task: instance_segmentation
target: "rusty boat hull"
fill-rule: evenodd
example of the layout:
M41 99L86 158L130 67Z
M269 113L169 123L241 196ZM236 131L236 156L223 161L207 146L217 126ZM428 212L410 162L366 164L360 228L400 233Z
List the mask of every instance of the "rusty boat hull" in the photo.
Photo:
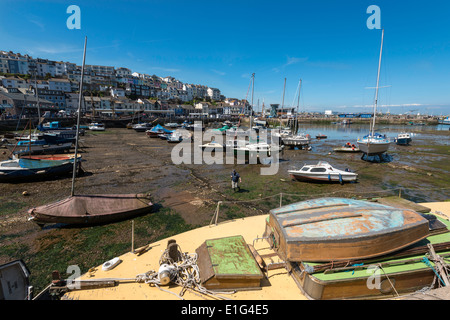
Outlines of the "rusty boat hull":
M365 259L385 255L411 245L429 236L429 227L428 220L415 211L390 207L376 203L351 199L333 198L323 198L300 202L271 210L267 223L266 232L279 255L287 261L297 262L306 261L337 261L342 260Z

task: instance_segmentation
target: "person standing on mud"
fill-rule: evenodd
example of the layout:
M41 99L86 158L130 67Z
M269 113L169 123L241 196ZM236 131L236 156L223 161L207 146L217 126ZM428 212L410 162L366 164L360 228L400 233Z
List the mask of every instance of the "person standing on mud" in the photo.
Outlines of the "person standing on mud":
M236 191L240 191L240 186L239 188L238 183L242 183L240 175L234 170L233 169L231 176L232 188L236 193Z

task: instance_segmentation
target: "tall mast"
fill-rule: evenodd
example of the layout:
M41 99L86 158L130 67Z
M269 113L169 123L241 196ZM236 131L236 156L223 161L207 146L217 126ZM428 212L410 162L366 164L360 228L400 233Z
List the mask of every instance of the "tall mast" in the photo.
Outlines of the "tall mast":
M283 92L282 101L281 110L283 110L284 106L285 91L286 83L286 77L284 80L284 85ZM280 115L280 130L281 128L281 123L282 125L281 117ZM281 112L282 114L282 111Z
M302 83L302 79L300 79L299 84L298 98L297 105L296 123L295 128L295 134L297 134L298 128L298 122L299 112L299 108L300 96Z
M252 108L250 118L250 129L252 129L253 123L252 124L253 120L253 104L254 88L254 83L255 73L253 73L252 76L252 91L251 106Z
M85 37L84 49L81 76L79 94L78 112L77 117L76 135L75 152L73 169L72 184L71 192L71 196L74 196L74 190L77 165L78 146L79 138L80 119L81 115L81 109L82 95L83 87L84 75L85 59L86 55L87 37Z
M377 80L376 91L374 107L374 112L372 126L371 131L371 135L374 136L375 124L377 109L378 101L379 83L381 66L382 56L383 47L384 35L384 29L382 29L381 45L380 52L378 69Z

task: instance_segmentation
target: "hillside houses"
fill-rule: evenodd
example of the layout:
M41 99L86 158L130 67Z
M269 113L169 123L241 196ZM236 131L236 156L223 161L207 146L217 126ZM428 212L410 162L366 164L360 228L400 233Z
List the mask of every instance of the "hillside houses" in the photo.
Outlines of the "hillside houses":
M201 116L236 115L249 112L249 104L237 99L226 99L221 93L220 89L198 84L183 83L172 76L162 77L136 72L128 68L96 65L86 65L84 70L82 111L88 113L93 112L118 116L140 111L162 115L197 115ZM0 103L0 112L4 112L8 107L8 112L13 114L22 112L19 105L28 105L33 101L42 101L42 106L57 112L61 110L72 113L78 108L79 92L82 68L74 63L37 58L12 52L0 51L0 87L4 89L14 89L29 90L29 94L20 93L24 96L14 96L15 108L10 108L12 98L2 99L8 103ZM7 90L1 90L1 95L12 94ZM27 100L21 104L16 100L20 97ZM29 111L33 110L30 106Z

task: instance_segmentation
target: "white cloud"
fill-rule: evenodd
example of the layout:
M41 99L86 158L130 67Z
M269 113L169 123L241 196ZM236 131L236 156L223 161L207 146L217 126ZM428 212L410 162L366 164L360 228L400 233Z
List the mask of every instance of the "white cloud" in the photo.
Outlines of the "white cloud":
M221 76L223 76L227 74L224 72L213 69L211 69L211 71Z

